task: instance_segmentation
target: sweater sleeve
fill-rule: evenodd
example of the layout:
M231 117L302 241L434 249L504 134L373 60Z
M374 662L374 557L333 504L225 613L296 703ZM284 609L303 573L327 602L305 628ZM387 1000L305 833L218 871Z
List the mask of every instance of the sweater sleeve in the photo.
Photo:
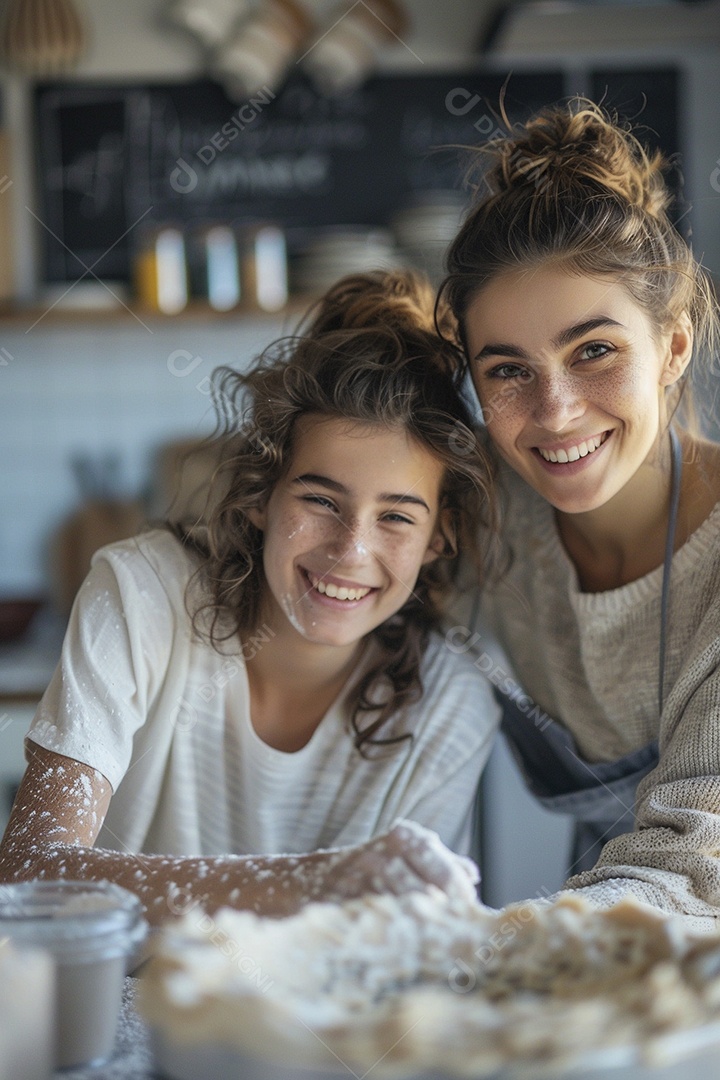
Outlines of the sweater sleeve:
M175 628L172 608L157 570L136 541L126 541L100 550L94 557L92 567L75 600L63 645L60 662L42 699L27 736L29 740L53 752L78 760L103 774L115 790L132 760L133 736L145 720L166 671Z
M595 868L568 880L567 888L580 889L592 903L605 907L630 893L664 911L684 914L698 921L698 928L711 929L720 917L720 601L711 606L696 635L681 674L668 698L661 721L659 765L638 786L635 831L612 840L605 846Z

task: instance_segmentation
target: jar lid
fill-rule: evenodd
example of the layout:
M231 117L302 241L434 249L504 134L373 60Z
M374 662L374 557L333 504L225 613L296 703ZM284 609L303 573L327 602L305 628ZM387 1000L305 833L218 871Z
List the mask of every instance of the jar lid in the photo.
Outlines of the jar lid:
M44 948L60 960L72 962L106 959L131 954L145 937L147 928L138 896L113 883L85 881L31 881L0 886L0 939L7 938L16 944Z

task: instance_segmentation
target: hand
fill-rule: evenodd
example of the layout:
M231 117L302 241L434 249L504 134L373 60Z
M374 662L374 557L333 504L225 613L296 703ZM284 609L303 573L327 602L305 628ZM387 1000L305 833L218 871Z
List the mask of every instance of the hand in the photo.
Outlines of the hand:
M437 834L411 821L398 821L390 831L363 844L325 853L326 871L313 886L311 900L336 901L354 898L367 893L389 893L397 895L413 891L429 892L434 888L442 890L451 898L472 902L477 901L476 886L480 876L477 867L470 859L454 854L440 840Z

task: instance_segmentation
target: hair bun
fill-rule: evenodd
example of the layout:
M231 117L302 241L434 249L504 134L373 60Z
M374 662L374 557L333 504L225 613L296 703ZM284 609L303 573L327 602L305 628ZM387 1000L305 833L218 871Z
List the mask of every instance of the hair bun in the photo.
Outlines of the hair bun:
M493 195L497 196L533 185L536 190L558 197L582 187L593 193L610 193L654 217L664 215L671 198L662 175L665 162L660 152L649 153L629 128L591 101L576 99L570 103L545 109L507 135L491 140L480 149L494 159L494 165L483 176Z
M430 281L421 273L410 270L377 270L369 272L352 274L341 279L327 291L310 314L310 320L303 332L313 337L330 332L367 330L406 334L436 332L435 315L436 296ZM444 303L438 313L440 324L446 327L450 318L448 307Z

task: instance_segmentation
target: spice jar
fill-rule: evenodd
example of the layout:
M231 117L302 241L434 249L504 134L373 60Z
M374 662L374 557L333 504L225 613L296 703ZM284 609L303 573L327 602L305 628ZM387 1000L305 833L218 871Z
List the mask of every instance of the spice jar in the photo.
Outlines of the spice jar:
M289 66L313 30L313 21L298 0L264 0L258 11L242 21L217 52L212 63L213 75L223 84L228 97L243 102L261 90L275 91L284 80Z
M7 938L17 947L43 948L53 958L55 970L55 1069L100 1064L112 1056L126 970L129 960L136 956L147 929L139 899L133 894L109 882L54 881L32 881L3 886L0 892L0 939Z
M148 308L166 314L176 314L186 307L188 299L188 286L184 234L179 228L170 226L158 228L145 234L135 259L134 274L136 295L139 303Z
M188 264L191 292L194 297L204 300L216 311L228 311L237 306L241 298L240 257L235 231L229 225L211 225L191 232L188 238Z
M245 236L243 246L242 271L243 291L245 298L249 304L269 312L278 311L286 305L288 297L288 272L286 243L284 231L275 225L265 225L249 231Z

